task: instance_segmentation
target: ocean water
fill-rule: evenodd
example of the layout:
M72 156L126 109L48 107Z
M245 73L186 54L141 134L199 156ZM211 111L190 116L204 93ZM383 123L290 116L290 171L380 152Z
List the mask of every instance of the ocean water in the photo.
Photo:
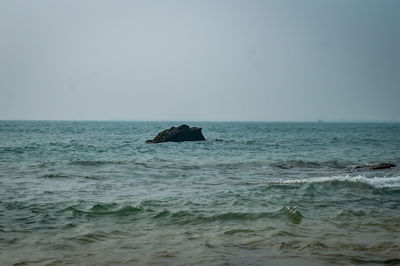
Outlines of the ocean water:
M265 123L189 122L190 126L201 126L207 141L197 142L146 144L146 139L152 139L160 130L181 124L177 122L75 122L49 121L0 121L0 265L283 265L337 265L360 264L376 265L400 263L400 123ZM390 162L399 166L383 170L352 170L349 165Z

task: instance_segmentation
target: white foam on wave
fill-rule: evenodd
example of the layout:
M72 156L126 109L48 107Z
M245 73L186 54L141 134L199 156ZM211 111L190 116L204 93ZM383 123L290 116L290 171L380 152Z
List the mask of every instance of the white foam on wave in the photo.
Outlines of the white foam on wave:
M318 177L298 179L292 179L286 180L282 179L277 182L273 182L276 184L300 184L323 183L336 181L339 182L347 182L362 183L367 184L375 188L400 188L400 176L394 177L368 177L361 175L353 176L347 175L343 176L339 175L339 176Z

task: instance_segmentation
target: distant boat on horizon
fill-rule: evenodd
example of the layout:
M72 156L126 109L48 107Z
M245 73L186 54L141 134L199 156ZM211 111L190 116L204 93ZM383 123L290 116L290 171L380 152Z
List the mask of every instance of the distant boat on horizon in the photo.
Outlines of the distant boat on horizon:
M323 120L317 120L318 123L323 123L325 121Z

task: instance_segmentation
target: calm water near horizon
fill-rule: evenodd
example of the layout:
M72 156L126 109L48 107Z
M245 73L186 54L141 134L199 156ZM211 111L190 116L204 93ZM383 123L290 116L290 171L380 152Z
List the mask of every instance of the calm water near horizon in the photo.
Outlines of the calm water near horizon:
M160 130L181 124L176 122L60 121L0 121L0 265L289 265L337 265L360 264L378 265L400 263L400 123L336 123L188 122L189 125L202 127L206 141L177 143L145 144L146 139L152 139ZM396 164L395 168L371 171L363 169L355 172L349 165L388 162Z

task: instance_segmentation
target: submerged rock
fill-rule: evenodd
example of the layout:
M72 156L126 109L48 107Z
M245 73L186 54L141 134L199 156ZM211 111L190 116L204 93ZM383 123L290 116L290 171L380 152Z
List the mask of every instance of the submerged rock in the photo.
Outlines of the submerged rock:
M391 163L378 163L376 164L371 164L359 165L355 165L351 166L351 170L366 170L364 169L371 170L377 170L386 169L394 167L396 167L396 165Z
M396 167L396 165L395 164L387 163L378 163L380 164L369 165L368 168L372 170L386 169L389 168Z
M202 129L203 128L193 127L189 127L188 125L184 124L177 127L172 127L161 132L152 140L147 140L146 143L153 143L172 142L195 141L204 141L205 139L201 131Z

